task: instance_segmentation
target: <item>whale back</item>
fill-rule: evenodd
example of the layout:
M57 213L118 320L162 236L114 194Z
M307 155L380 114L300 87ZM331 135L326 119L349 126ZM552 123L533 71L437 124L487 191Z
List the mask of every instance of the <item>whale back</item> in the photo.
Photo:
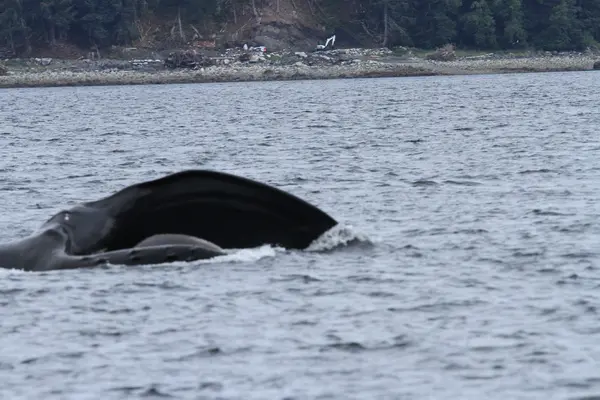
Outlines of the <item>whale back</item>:
M204 170L186 170L157 179L133 185L100 200L84 203L73 210L72 214L83 210L87 216L77 223L95 221L84 229L73 228L73 254L87 254L99 251L108 251L130 248L150 236L162 234L183 234L207 240L223 248L246 248L269 244L290 248L303 249L338 222L320 209L293 195L266 184L226 173ZM77 238L78 232L85 232L85 237Z

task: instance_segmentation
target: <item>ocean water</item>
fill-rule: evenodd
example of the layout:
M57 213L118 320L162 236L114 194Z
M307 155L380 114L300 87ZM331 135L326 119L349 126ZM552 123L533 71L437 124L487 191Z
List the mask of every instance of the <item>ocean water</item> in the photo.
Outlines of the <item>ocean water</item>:
M0 269L0 399L124 399L147 398L202 399L600 399L600 107L600 74L593 72L186 85L20 89L0 90L0 241L10 241L30 234L51 215L78 202L95 200L131 184L190 168L221 170L269 183L304 198L335 217L341 224L302 252L265 246L202 262L34 273Z

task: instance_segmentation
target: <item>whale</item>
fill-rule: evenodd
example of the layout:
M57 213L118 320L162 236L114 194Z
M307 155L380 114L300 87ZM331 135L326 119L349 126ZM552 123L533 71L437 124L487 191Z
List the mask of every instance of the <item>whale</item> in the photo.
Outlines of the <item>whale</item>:
M271 245L288 249L305 249L320 236L338 224L336 220L321 209L298 197L274 186L234 174L210 170L183 170L154 179L130 185L101 199L77 204L73 207L59 211L28 236L0 245L0 268L16 269L35 272L96 267L110 265L136 266L211 259L240 249Z

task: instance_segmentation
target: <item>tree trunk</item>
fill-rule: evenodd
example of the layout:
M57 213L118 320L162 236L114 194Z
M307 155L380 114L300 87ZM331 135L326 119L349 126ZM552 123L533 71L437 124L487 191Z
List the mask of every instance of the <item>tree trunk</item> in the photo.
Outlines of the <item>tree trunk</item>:
M255 0L251 0L251 3L254 15L257 20L259 19L259 15L256 7Z
M21 28L23 33L25 45L25 52L28 56L30 54L32 49L31 46L29 35L28 31L27 33L27 27L24 18L20 19L21 24Z
M237 24L237 15L235 5L233 6L233 10L234 24L238 25Z
M276 12L279 13L280 11L280 0L276 0Z
M384 34L382 46L387 47L389 43L389 28L388 1L384 1L384 12L383 16L384 30Z
M51 23L49 31L49 42L51 46L55 46L56 44L56 32L55 25L52 23Z
M308 0L307 5L308 3L309 9L310 11L313 16L315 15L315 14L312 2L311 0Z
M134 27L138 20L139 20L138 15L138 11L137 2L136 2L133 7L133 21Z
M181 8L182 7L178 6L178 12L177 16L179 31L180 39L184 42L186 41L184 32L183 31L181 17Z
M14 41L12 28L9 32L9 41L11 50L13 55L16 54L16 47Z

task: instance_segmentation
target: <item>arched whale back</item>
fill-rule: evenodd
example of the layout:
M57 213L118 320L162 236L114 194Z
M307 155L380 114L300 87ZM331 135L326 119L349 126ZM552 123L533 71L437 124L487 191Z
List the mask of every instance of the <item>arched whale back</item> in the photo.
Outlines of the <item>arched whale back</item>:
M245 248L268 244L277 245L287 248L303 249L337 223L332 217L304 200L269 185L226 173L204 170L187 170L149 181L133 185L101 200L83 203L78 210L90 215L86 218L89 227L90 220L97 220L97 228L87 228L84 237L74 237L76 254L86 254L100 250L111 251L133 247L139 242L151 236L161 234L178 234L194 236L211 242L223 248Z
M133 265L152 264L174 261L192 261L227 254L222 248L245 248L268 244L301 249L307 247L310 243L336 224L335 220L314 206L290 194L265 184L225 173L201 170L188 170L127 187L103 199L80 204L69 210L59 212L43 224L39 231L26 238L0 245L0 267L24 269L34 271L91 267L107 264Z

